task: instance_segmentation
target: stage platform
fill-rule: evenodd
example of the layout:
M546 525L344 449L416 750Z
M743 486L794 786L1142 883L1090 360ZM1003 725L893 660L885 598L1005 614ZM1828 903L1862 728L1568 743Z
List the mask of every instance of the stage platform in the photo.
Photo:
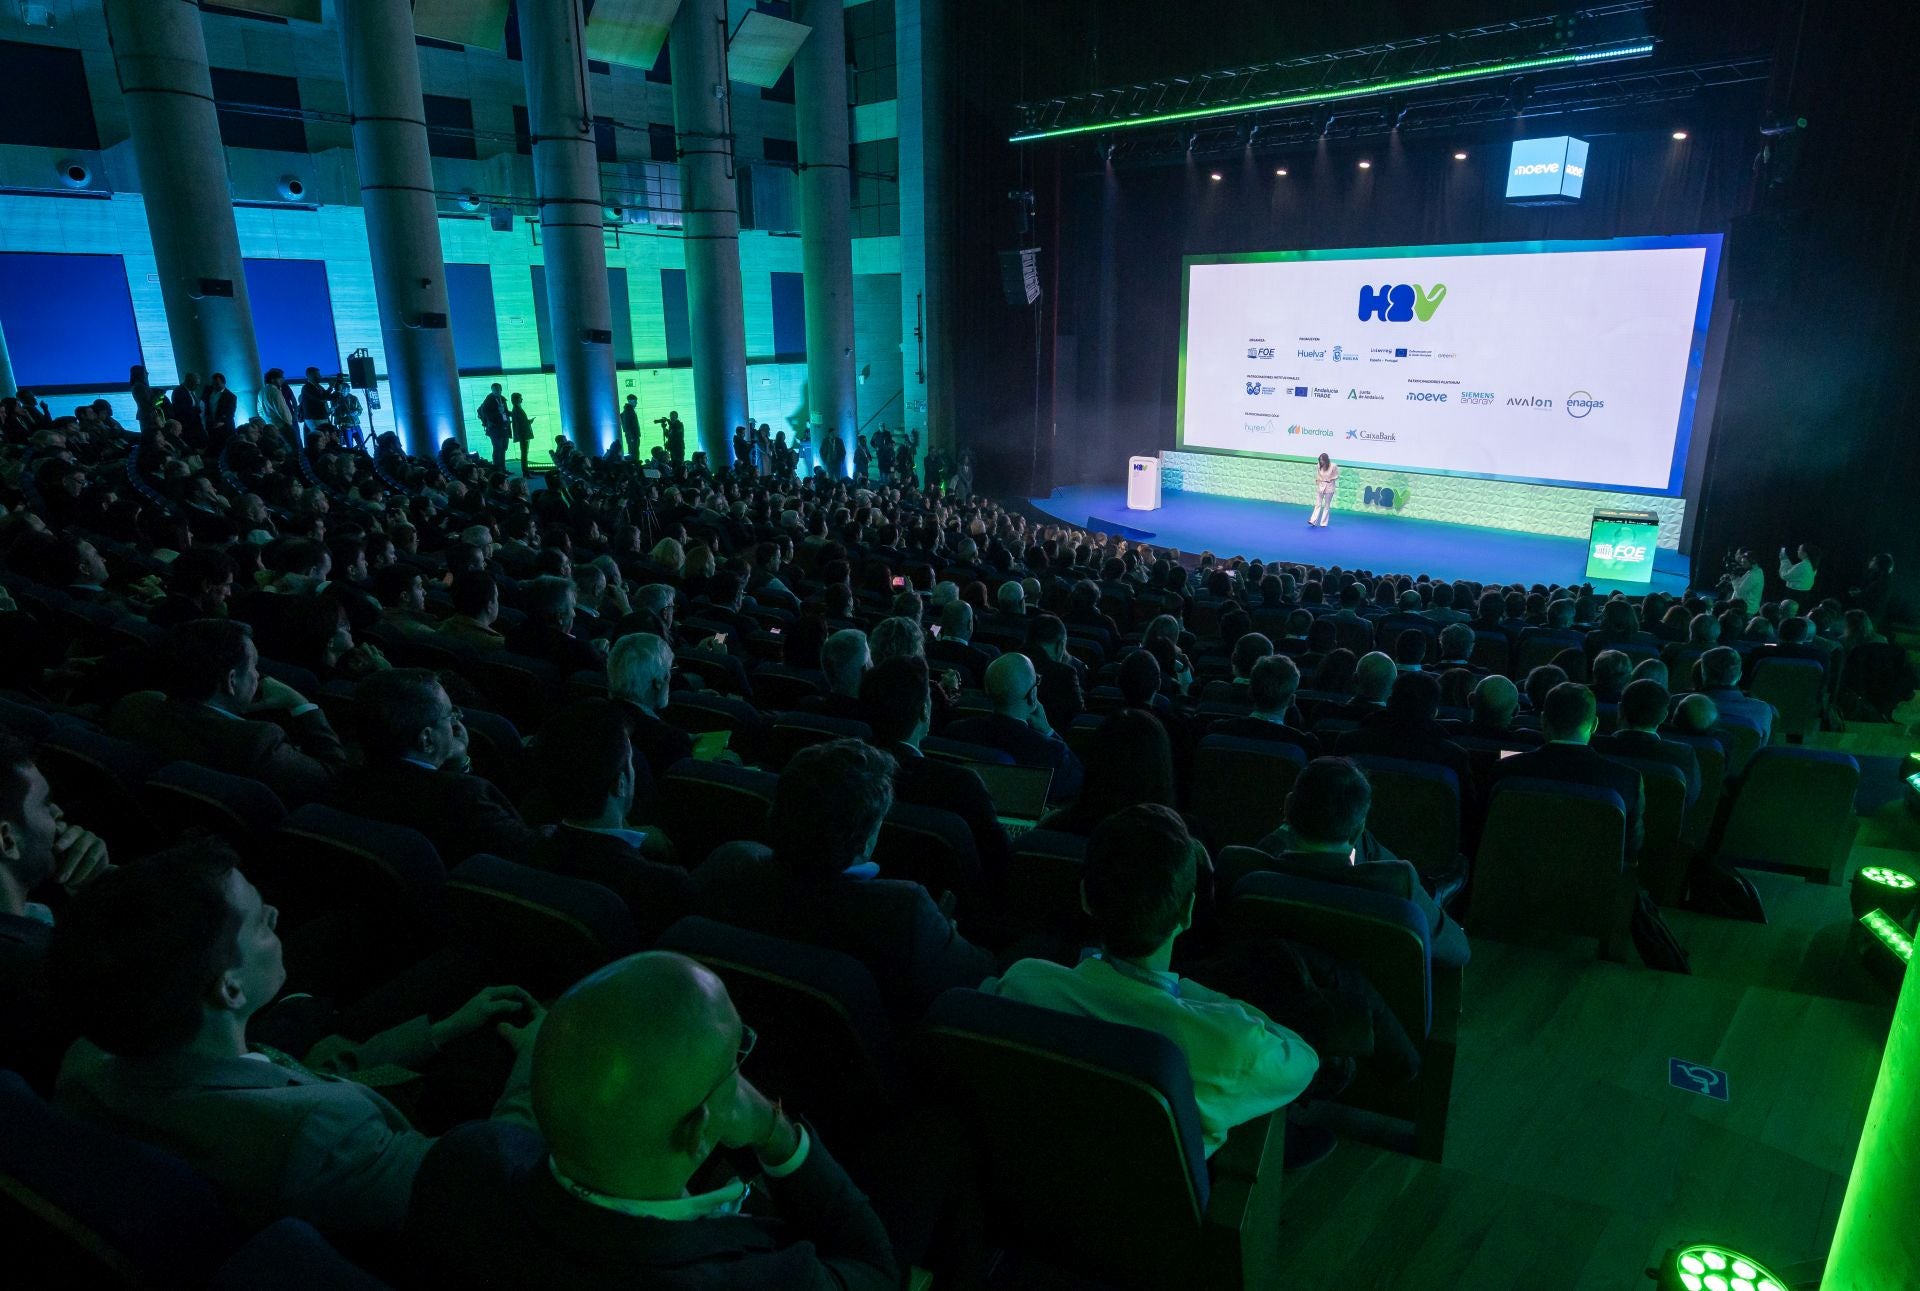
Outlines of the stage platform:
M1192 554L1207 550L1215 553L1385 572L1426 573L1436 578L1502 582L1573 584L1582 581L1587 547L1585 538L1554 537L1380 514L1337 512L1328 528L1308 528L1306 506L1185 493L1166 493L1161 510L1140 513L1126 508L1124 483L1063 486L1048 497L1025 500L1035 510L1066 524L1132 537ZM1690 562L1682 553L1663 549L1657 553L1655 574L1649 590L1680 592L1686 588Z

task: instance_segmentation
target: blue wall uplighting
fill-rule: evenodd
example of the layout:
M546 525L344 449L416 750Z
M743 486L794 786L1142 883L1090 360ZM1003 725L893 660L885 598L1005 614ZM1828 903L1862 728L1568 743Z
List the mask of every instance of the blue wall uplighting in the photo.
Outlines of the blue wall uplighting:
M0 253L0 332L4 333L17 383L37 391L84 386L125 386L130 368L143 362L123 258L117 255Z

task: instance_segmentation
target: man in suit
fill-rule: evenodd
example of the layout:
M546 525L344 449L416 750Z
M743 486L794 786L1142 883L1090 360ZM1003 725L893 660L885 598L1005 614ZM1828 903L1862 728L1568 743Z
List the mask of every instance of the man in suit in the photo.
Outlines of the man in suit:
M1721 722L1748 726L1758 731L1760 747L1768 745L1776 711L1770 703L1744 694L1740 688L1743 662L1738 652L1728 646L1717 646L1701 656L1696 665L1700 692L1712 699L1717 706ZM1739 768L1728 766L1729 774L1737 774Z
M1341 720L1361 722L1383 710L1399 673L1395 660L1385 652L1373 651L1364 655L1358 660L1350 683L1351 697L1326 716Z
M673 1291L757 1291L761 1288L837 1288L841 1291L892 1291L900 1279L890 1239L876 1212L814 1132L760 1093L744 1070L755 1042L718 977L689 958L651 951L609 964L562 994L542 1026L531 1072L537 1135L504 1125L467 1126L452 1132L422 1170L406 1239L444 1279L464 1284L521 1286L555 1282L586 1291L644 1287ZM744 1208L749 1182L710 1167L721 1150L758 1164L751 1191L764 1192L780 1214Z
M669 701L673 658L672 648L660 635L644 631L620 636L608 654L607 669L609 696L623 705L628 718L634 748L648 766L653 784L661 784L674 763L693 756L692 736L663 720L659 714Z
M1694 749L1687 744L1663 738L1658 730L1667 718L1670 698L1667 688L1650 678L1631 682L1624 690L1618 709L1618 723L1614 733L1595 736L1592 747L1604 754L1668 764L1682 772L1687 784L1686 803L1690 807L1700 792L1700 771Z
M1485 670L1474 664L1471 658L1477 640L1473 627L1464 623L1453 623L1442 629L1438 641L1438 658L1426 664L1427 670L1437 674L1453 669L1464 669L1477 676L1484 675Z
M501 383L491 384L489 395L481 403L478 414L484 433L491 443L493 469L504 472L506 468L507 450L511 435L507 404Z
M58 1013L48 995L44 966L52 931L52 911L32 898L52 896L55 888L72 895L111 870L106 844L94 834L65 818L36 764L31 744L11 734L0 733L0 1067L18 1072L36 1089L50 1093L60 1057L73 1038L72 1024Z
M1086 665L1068 650L1066 625L1057 615L1039 614L1030 618L1025 653L1037 669L1041 702L1054 729L1070 727L1073 721L1085 708Z
M1079 759L1055 731L1039 698L1038 677L1032 664L1023 654L1011 653L996 658L986 671L985 690L994 710L990 716L965 718L950 724L945 733L951 739L1002 749L1024 765L1049 766L1055 771L1048 800L1056 805L1069 802L1078 796L1085 773Z
M258 652L247 624L229 619L199 619L170 628L159 649L165 692L139 691L122 698L108 718L111 734L146 746L170 760L186 760L267 783L289 806L312 802L324 796L335 773L346 765L346 751L321 710L293 689L260 673Z
M612 700L588 699L562 710L544 723L534 749L541 782L561 823L534 844L529 859L536 867L601 884L625 899L645 942L650 942L685 910L688 871L664 862L673 856L670 842L658 832L628 826L635 803L653 800L652 779L644 761L636 759L623 706Z
M1507 747L1533 746L1543 742L1544 738L1539 731L1515 726L1513 722L1519 711L1520 693L1512 680L1500 674L1491 674L1480 679L1469 696L1470 719L1463 721L1454 720L1442 723L1442 728L1449 738L1465 737L1496 742Z
M77 897L56 931L48 960L50 988L83 1037L68 1054L59 1076L57 1102L64 1110L175 1154L211 1183L234 1216L255 1228L291 1215L336 1236L393 1232L405 1214L415 1173L434 1140L416 1129L395 1105L350 1074L388 1065L418 1070L449 1044L492 1026L520 1055L494 1113L529 1120L526 1083L537 1003L520 987L488 987L440 1023L420 1016L357 1044L332 1036L310 1049L307 1062L247 1042L247 1023L280 992L286 978L275 910L241 874L231 849L218 840L198 840L117 869Z
M331 803L343 811L416 829L433 843L449 869L474 854L488 853L519 861L529 853L539 833L525 823L509 799L487 780L470 773L469 739L461 711L453 705L435 673L412 667L372 673L357 685L352 710L366 762L339 775L332 789Z
M1259 845L1274 856L1274 869L1312 879L1367 888L1406 898L1423 910L1430 934L1430 958L1438 964L1464 968L1471 955L1464 929L1435 902L1411 863L1388 854L1360 860L1371 802L1371 787L1362 769L1343 756L1314 759L1297 777L1284 805L1284 824Z
M167 416L180 424L182 435L190 445L201 446L206 443L206 432L203 397L197 373L188 372L183 375L180 383L170 394L167 401Z
M1371 755L1439 764L1454 772L1464 799L1472 789L1472 763L1466 752L1451 741L1437 719L1440 690L1438 680L1431 673L1409 672L1398 676L1383 710L1366 718L1358 729L1341 733L1335 741L1335 751L1342 756Z
M222 617L234 587L235 569L232 559L218 548L194 546L183 551L168 565L166 573L168 596L146 614L147 620L157 626L170 627L196 619Z
M857 740L838 740L801 749L782 770L769 823L772 852L744 843L721 848L693 872L692 912L740 926L837 950L859 960L872 971L882 998L898 1018L918 1018L943 990L976 985L994 969L991 954L967 941L919 883L883 878L870 858L893 797L894 759Z
M1592 690L1578 682L1561 682L1549 692L1542 708L1541 723L1547 744L1502 760L1493 768L1490 783L1494 789L1507 778L1546 779L1610 789L1619 796L1626 810L1625 860L1636 855L1643 839L1644 787L1637 770L1594 751L1589 745L1597 725L1597 709ZM1542 839L1542 846L1551 848L1551 839Z
M924 659L910 655L890 658L866 673L861 700L873 729L873 745L895 758L894 793L897 801L953 812L965 822L973 839L980 870L969 890L955 889L966 914L986 904L1001 905L1006 897L1006 880L1012 861L1011 844L981 777L965 766L924 757L920 747L931 726L933 707L929 674Z
M862 699L863 680L873 665L867 634L860 629L850 628L832 633L821 647L820 666L828 686L827 694L807 696L797 706L799 711L864 723L869 720Z
M224 373L216 372L211 374L204 398L204 418L210 446L217 448L236 428L237 396L228 388Z
M1270 653L1252 665L1247 688L1253 711L1247 716L1217 719L1207 727L1205 734L1278 741L1296 745L1309 760L1320 754L1320 742L1315 736L1291 725L1293 700L1300 683L1299 668L1289 656Z
M505 647L511 653L548 661L567 675L580 671L597 672L602 665L604 642L591 642L574 635L577 590L570 579L551 575L534 578L522 586L522 601L526 617L505 635Z
M941 607L939 622L940 631L938 636L928 644L927 651L931 661L959 666L969 678L981 677L1000 653L997 647L972 642L974 615L972 605L956 598Z
M494 625L499 613L500 589L493 577L484 570L468 570L452 575L450 596L453 612L442 621L435 632L455 647L463 647L481 656L496 655L507 648L505 637Z
M620 418L621 430L629 459L635 462L640 461L639 447L641 432L637 395L629 394L621 411Z

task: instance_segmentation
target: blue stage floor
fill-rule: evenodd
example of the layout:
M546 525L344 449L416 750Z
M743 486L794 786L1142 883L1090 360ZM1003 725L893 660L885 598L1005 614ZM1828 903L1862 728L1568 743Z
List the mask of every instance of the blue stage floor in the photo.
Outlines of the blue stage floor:
M1234 555L1385 572L1426 573L1436 578L1502 582L1570 584L1583 581L1586 541L1378 514L1336 512L1328 529L1308 528L1305 506L1182 493L1167 493L1160 511L1137 512L1126 509L1123 485L1065 485L1049 497L1028 499L1033 508L1077 527L1120 533L1122 527L1153 535L1143 540L1191 554L1207 549L1221 556ZM1682 553L1660 550L1651 590L1678 592L1685 588L1688 560Z

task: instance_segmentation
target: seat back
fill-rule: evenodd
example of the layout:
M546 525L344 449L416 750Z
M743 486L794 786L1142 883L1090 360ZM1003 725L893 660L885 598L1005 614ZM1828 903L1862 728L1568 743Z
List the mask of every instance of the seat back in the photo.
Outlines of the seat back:
M160 833L137 790L162 767L165 759L145 747L84 727L59 727L37 748L36 762L65 814L103 837L114 852L130 858L152 850L160 843Z
M1507 673L1512 649L1510 640L1504 632L1476 629L1474 646L1469 661L1476 666L1495 673Z
M1249 874L1236 885L1223 916L1228 930L1241 937L1277 937L1314 947L1361 970L1416 1041L1432 1028L1431 932L1425 915L1411 900L1360 887L1263 870Z
M1015 765L1013 755L996 747L930 735L923 738L920 748L923 755L965 765L970 764Z
M937 899L945 892L967 893L978 886L979 861L971 832L963 819L949 810L895 801L886 815L872 857L886 877L916 881Z
M558 668L544 660L497 653L492 656L465 664L462 671L485 696L494 709L522 732L536 732L562 691L563 679Z
M1604 944L1624 930L1630 889L1622 871L1627 812L1618 795L1608 790L1554 781L1516 778L1500 781L1494 789L1476 861L1471 913L1473 933L1507 939L1535 929L1598 937Z
M1011 911L1021 931L1052 933L1068 939L1086 922L1080 896L1087 840L1082 836L1046 829L1034 829L1015 836L1008 878Z
M1757 728L1738 722L1724 721L1714 727L1714 733L1719 736L1725 751L1727 776L1738 776L1743 774L1754 755L1761 747L1761 735Z
M178 761L162 766L144 785L141 792L154 820L166 835L177 838L198 832L220 835L239 843L274 829L287 815L285 806L270 787L254 779L222 773L190 762Z
M691 735L720 731L729 732L728 749L750 763L759 759L762 753L763 720L759 711L742 699L709 691L680 691L674 693L668 704L661 710L661 719Z
M1727 768L1727 753L1718 733L1699 735L1663 732L1663 737L1687 744L1694 750L1699 773L1699 792L1683 823L1682 839L1685 843L1696 850L1706 846L1721 803Z
M176 1158L156 1148L120 1137L50 1107L13 1071L0 1073L0 1231L7 1233L7 1258L22 1286L198 1287L239 1242L240 1234L208 1182Z
M1684 889L1690 853L1682 843L1687 812L1685 773L1669 763L1608 754L1615 760L1631 766L1641 773L1645 797L1642 819L1644 838L1636 866L1642 886L1662 905L1677 901Z
M1452 866L1461 851L1462 787L1451 768L1432 763L1367 754L1353 760L1365 769L1373 791L1366 825L1396 855L1413 863L1418 870L1430 872Z
M1826 680L1825 668L1816 660L1762 656L1753 664L1750 691L1752 697L1770 702L1779 712L1774 727L1785 736L1799 738L1819 730Z
M790 709L804 699L825 693L824 675L816 669L795 667L787 664L764 664L754 672L754 685L756 700L771 711Z
M1178 1287L1195 1275L1194 1252L1211 1191L1185 1055L1157 1033L1070 1014L959 988L942 995L930 1009L925 1034L929 1073L946 1097L957 1105L984 1159L990 1224L998 1242L1064 1265L1078 1274L1121 1287Z
M1364 654L1373 649L1375 638L1374 623L1364 620L1341 620L1335 619L1337 645L1341 648L1349 649L1357 655Z
M432 842L424 834L408 827L360 817L323 804L308 804L287 815L273 833L266 883L278 904L304 914L336 910L367 918L380 926L416 928L421 920L437 922L445 868Z
M1201 739L1196 747L1192 778L1191 802L1193 813L1211 823L1221 844L1256 844L1282 822L1285 798L1305 762L1303 750L1287 742L1209 734Z
M469 708L464 711L464 723L469 735L469 753L473 766L473 773L496 785L516 786L528 783L532 779L526 745L518 727L506 717L494 712Z
M1801 873L1817 883L1837 882L1844 871L1858 825L1854 802L1860 775L1858 763L1849 753L1776 745L1757 751L1739 786L1714 852L1724 860Z
M872 740L871 726L864 722L811 713L789 712L780 714L775 718L768 737L766 759L775 769L782 768L797 751L812 745L844 738Z
M1569 648L1579 648L1578 644L1539 636L1522 638L1519 644L1515 666L1512 675L1517 678L1522 678L1535 667L1549 664L1562 651Z
M722 843L735 840L766 841L767 825L778 777L770 772L722 763L684 759L672 766L657 792L657 822L673 842L680 861L690 867L697 865Z
M605 964L640 949L640 938L624 900L601 884L537 869L481 853L462 862L447 877L444 889L446 911L454 940L479 952L496 974L543 997L556 994Z
M252 1236L217 1272L208 1284L208 1291L249 1291L271 1285L278 1291L383 1291L388 1285L345 1258L312 1226L300 1220L285 1217Z
M882 1124L897 1087L892 1029L870 970L847 954L724 925L704 918L685 917L664 931L658 946L699 960L720 976L743 1020L759 1034L749 1069L756 1086L806 1112L833 1143L856 1143Z

